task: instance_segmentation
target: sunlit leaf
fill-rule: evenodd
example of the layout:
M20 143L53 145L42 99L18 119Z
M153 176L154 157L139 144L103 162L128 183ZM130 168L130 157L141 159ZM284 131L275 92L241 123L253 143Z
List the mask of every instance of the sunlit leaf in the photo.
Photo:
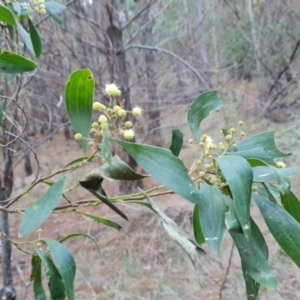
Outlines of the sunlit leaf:
M173 155L177 156L178 157L180 153L183 143L183 133L178 129L174 129L176 130L172 130L172 140L171 144L169 148Z
M279 245L286 253L295 263L300 268L300 224L285 210L279 206L260 196L254 193L252 196L260 210L263 217L270 231Z
M0 5L0 21L5 23L9 25L16 26L16 23L15 18L13 14L10 9L9 9L5 6L1 4Z
M46 193L34 204L26 208L25 212L22 218L20 226L20 234L24 237L29 235L39 228L42 223L48 218L61 199L66 178L65 176L50 187Z
M80 133L84 138L88 138L90 134L90 130L92 117L92 108L94 95L95 81L92 72L88 69L84 69L82 70L77 70L71 74L65 88L65 97L67 112L71 123L75 133ZM87 145L87 141L83 139L80 143L85 153Z
M69 300L75 300L74 291L74 280L76 271L76 267L74 259L72 255L64 245L57 241L46 239L41 240L46 244L52 258L52 260L58 271L61 276L65 289L67 296ZM56 299L58 298L53 298Z
M206 184L202 184L198 193L198 199L200 222L202 231L206 242L209 248L212 253L216 253L221 245L225 227L225 204L223 200L224 195L220 191L217 187L208 185Z
M189 127L193 135L194 138L198 143L200 139L199 128L199 127L201 123L210 113L219 109L223 106L223 104L219 98L217 94L217 91L210 91L202 94L195 99L192 104L189 110L188 115L188 121Z
M37 64L34 62L22 56L12 52L5 51L1 53L0 54L0 73L13 73L11 74L29 72L34 70L37 68Z
M30 18L28 16L28 20L29 30L30 36L33 47L34 52L36 57L40 57L40 56L42 52L42 43L38 33L32 22Z
M33 281L33 285L34 299L37 300L47 300L46 296L42 283L42 277L41 266L42 262L39 256L35 255L33 255L32 258L32 269L30 277L30 281Z
M52 299L60 300L64 300L66 296L65 287L58 269L48 255L47 255L41 250L37 247L35 247L35 249L44 266L46 270L46 274L48 278L48 286L50 293Z
M251 192L253 177L253 173L251 168L248 162L243 158L239 156L233 155L226 155L215 160L220 168L225 179L230 188L230 189L238 215L239 221L246 236L246 237L250 235L251 231L250 224L250 212Z

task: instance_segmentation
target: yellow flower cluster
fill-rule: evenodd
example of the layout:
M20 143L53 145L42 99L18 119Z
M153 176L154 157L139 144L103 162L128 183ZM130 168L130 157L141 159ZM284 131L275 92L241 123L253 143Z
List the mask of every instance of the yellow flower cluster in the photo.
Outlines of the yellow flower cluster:
M46 14L45 0L30 0L30 1L32 8L37 14L44 15Z
M131 111L127 111L124 106L124 100L120 102L121 91L115 83L106 84L106 85L103 91L106 96L110 97L110 104L108 107L105 105L97 101L93 103L93 110L99 112L100 114L97 121L91 124L90 132L93 138L94 139L89 140L88 145L91 147L96 147L100 146L99 141L104 135L105 130L108 129L110 133L110 136L120 136L127 140L132 140L135 135L132 122L124 120L128 114L132 114L134 117L138 117L142 115L142 111L140 107L136 106ZM82 139L82 135L80 133L76 133L74 137L75 140L79 141ZM118 104L115 102L118 101Z
M245 137L245 133L240 131L240 127L244 125L244 121L238 121L238 128L231 128L228 130L221 130L220 132L224 135L225 141L218 143L218 145L214 143L212 138L206 134L203 134L198 144L201 150L201 155L199 159L195 161L190 170L189 174L192 175L196 173L196 177L193 177L193 180L198 184L203 181L208 182L221 188L225 187L227 183L223 182L223 180L218 171L218 167L215 159L222 156L231 150L237 148L236 139ZM193 139L189 139L187 143L196 145L197 144Z

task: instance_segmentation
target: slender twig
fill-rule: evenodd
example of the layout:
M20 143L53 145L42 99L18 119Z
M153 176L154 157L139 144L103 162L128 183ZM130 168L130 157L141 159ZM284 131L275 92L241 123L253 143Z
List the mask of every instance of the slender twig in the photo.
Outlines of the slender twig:
M222 294L225 287L225 284L228 276L232 261L233 254L234 248L234 242L232 242L231 250L229 258L228 264L224 278L221 286L219 292L219 299L222 300L223 295Z
M125 50L126 51L132 48L142 49L146 50L150 50L164 53L176 59L190 69L196 76L205 86L206 89L210 89L209 85L208 84L204 79L200 73L191 65L185 60L180 57L174 53L170 51L163 48L152 46L143 45L135 44L131 44L126 47Z

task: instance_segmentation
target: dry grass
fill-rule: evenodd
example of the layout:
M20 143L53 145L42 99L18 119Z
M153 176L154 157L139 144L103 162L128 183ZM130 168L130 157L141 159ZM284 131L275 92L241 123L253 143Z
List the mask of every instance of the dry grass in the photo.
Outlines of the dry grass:
M56 214L50 217L43 226L43 237L58 239L72 232L81 232L90 234L96 239L102 251L102 259L98 256L95 246L90 240L78 238L65 243L73 254L77 263L76 288L76 299L114 299L118 300L147 299L219 299L219 292L227 269L232 243L226 234L219 254L215 256L199 256L195 268L181 248L171 240L164 231L159 220L155 215L141 207L127 205L123 207L130 219L127 223L119 219L109 210L104 207L89 208L89 211L100 216L105 216L120 223L124 228L119 232L71 214L65 215ZM268 231L257 210L253 206L253 215L257 222L261 225L270 250L270 265L279 282L277 291L268 291L262 288L258 299L275 300L300 299L300 273L298 269L279 248ZM51 141L41 147L38 152L42 168L41 173L46 174L55 170L80 155L80 151L75 142L65 142L62 136L58 135ZM274 124L265 120L261 121L254 117L245 116L246 130L249 135L268 128L278 128L279 145L282 150L298 147L297 124ZM191 222L192 205L184 200L173 195L156 200L160 207L188 233L192 233ZM13 257L14 277L20 299L33 299L29 282L30 266L28 257L14 249ZM231 265L223 293L223 299L245 299L245 289L237 251L234 249ZM237 120L236 103L231 103L227 110L216 114L203 124L202 131L219 138L219 129L226 123L233 125ZM18 166L15 189L21 191L31 180L25 177L22 166ZM181 157L189 166L197 156L195 149L185 144ZM17 239L20 217L15 215L11 217L12 239ZM183 112L175 111L164 120L164 124L169 125L182 118ZM42 187L33 190L23 203L33 202L44 192ZM88 166L85 170L72 174L68 182L68 187L92 167ZM90 197L88 193L79 190L71 197L82 198ZM294 165L299 159L300 152L296 150L296 155L286 161ZM114 183L108 182L106 188L110 193L114 192ZM164 132L167 139L172 128L167 128ZM182 125L181 129L188 134L187 125ZM299 187L297 178L292 179Z

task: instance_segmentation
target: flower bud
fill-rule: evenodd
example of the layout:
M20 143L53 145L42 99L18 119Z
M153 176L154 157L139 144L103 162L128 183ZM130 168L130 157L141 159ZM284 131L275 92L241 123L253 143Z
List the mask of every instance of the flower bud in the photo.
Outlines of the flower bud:
M80 141L82 139L82 135L80 133L76 133L74 136L74 138L76 141Z
M138 107L136 107L132 109L132 113L134 117L138 117L142 115L142 111L141 108L137 106Z
M115 97L119 97L121 96L121 92L117 85L114 83L110 83L112 84L106 84L104 91L104 93L108 96Z
M123 135L125 139L129 140L133 139L133 138L135 135L134 131L131 129L127 129L126 131L125 129Z

